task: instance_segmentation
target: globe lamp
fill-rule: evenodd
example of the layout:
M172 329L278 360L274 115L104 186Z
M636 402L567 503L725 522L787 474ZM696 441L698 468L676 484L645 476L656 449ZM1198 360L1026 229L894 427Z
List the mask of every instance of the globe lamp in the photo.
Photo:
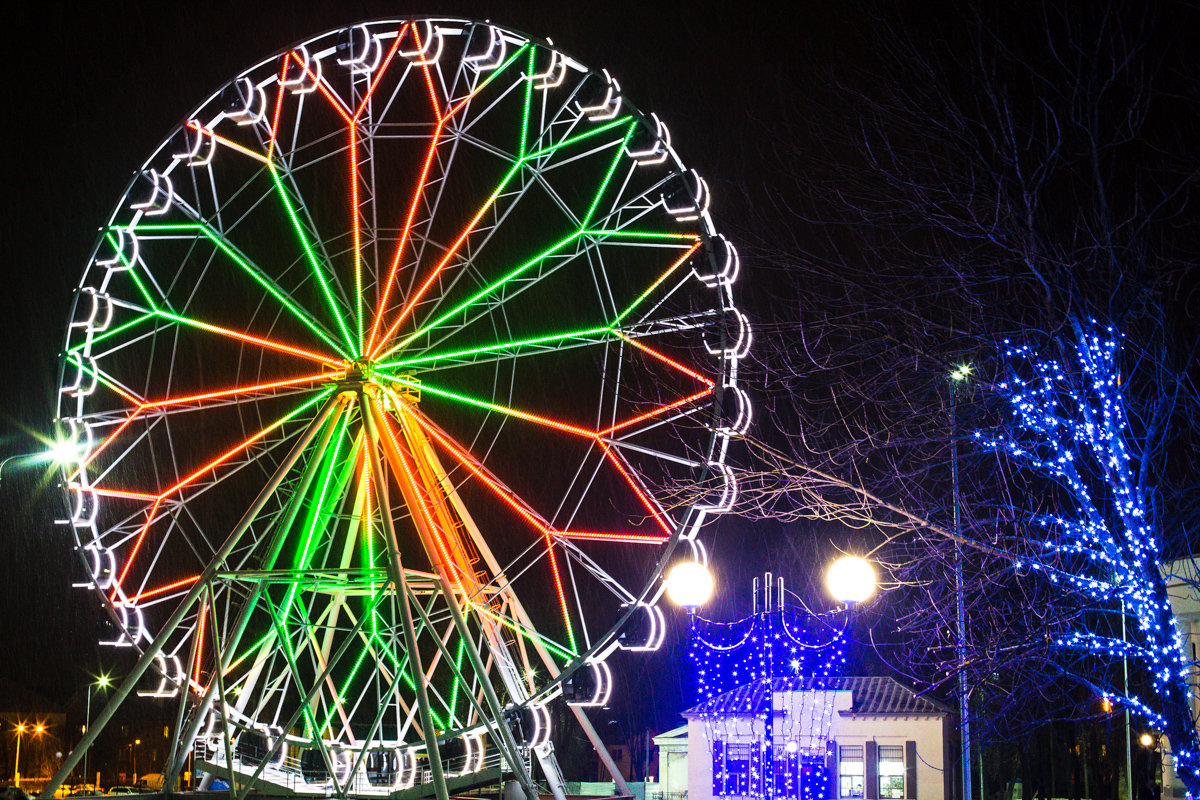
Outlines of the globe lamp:
M666 579L666 590L669 598L677 605L691 611L704 604L712 595L714 588L714 580L712 575L704 565L694 561L687 561L675 565L668 573Z
M876 587L876 578L875 571L871 564L863 558L855 556L845 556L833 562L829 567L826 574L826 585L831 595L839 602L849 606L863 602L872 596Z

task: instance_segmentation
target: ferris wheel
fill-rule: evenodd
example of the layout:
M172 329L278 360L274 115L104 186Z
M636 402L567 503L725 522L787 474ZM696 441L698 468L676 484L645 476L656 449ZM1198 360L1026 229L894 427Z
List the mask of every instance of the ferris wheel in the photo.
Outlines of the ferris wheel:
M263 785L299 794L384 795L429 781L443 798L454 777L476 775L498 759L528 785L531 753L555 785L548 704L603 705L613 686L609 662L618 650L653 649L662 640L661 572L680 547L703 559L695 535L708 516L729 508L736 487L724 457L729 440L749 424L750 408L735 378L751 334L731 295L738 255L709 219L707 184L677 157L663 122L634 108L608 73L587 68L549 43L484 22L425 18L371 22L319 35L244 71L193 110L140 168L101 233L76 295L64 347L57 423L80 455L63 469L71 525L91 581L114 622L105 644L140 654L125 691L178 699L177 741L163 770L170 779L190 751L201 770L241 788ZM87 734L93 738L116 707L119 695Z

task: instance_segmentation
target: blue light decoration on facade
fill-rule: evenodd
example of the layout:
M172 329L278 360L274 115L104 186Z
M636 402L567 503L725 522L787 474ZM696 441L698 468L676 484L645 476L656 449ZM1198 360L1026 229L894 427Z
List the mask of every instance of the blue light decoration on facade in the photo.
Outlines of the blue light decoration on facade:
M713 751L713 797L792 798L799 800L823 800L830 796L830 772L828 764L828 733L833 707L832 691L825 692L824 679L839 675L845 662L846 615L843 611L820 616L784 602L784 582L768 573L761 582L755 578L753 614L729 623L711 621L693 613L689 651L697 682L697 699L700 704L736 690L756 699L749 704L760 717L763 735L754 742L734 741L731 732L726 711L702 713ZM786 713L774 707L774 698L782 679L795 687L799 678L807 691L827 695L807 707L812 719L789 720Z
M1182 650L1160 563L1163 543L1155 506L1156 465L1147 439L1164 420L1137 418L1135 431L1130 428L1131 406L1121 375L1122 334L1093 320L1073 324L1073 334L1052 342L1049 358L1029 347L1005 340L1003 353L1012 375L998 386L1009 404L1012 420L1003 434L994 438L978 432L975 438L1064 489L1065 502L1057 513L1034 514L1029 517L1040 539L1031 557L1016 562L1018 572L1027 568L1061 590L1076 595L1093 611L1088 625L1059 635L1054 642L1061 655L1076 664L1087 682L1107 704L1123 705L1132 715L1169 736L1177 772L1194 796L1200 796L1200 744L1190 712L1189 685L1194 668ZM1116 679L1123 658L1141 677L1142 692L1130 691Z

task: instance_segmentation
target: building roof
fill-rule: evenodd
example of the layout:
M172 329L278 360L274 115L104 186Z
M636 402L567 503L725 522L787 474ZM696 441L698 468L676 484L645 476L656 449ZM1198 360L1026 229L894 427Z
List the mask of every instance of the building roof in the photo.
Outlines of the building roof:
M762 713L767 710L772 694L786 692L850 691L852 695L849 714L907 716L948 714L950 710L937 700L915 693L891 677L876 677L858 676L822 678L803 677L762 680L745 685L713 698L684 712L685 717L713 714L737 715Z

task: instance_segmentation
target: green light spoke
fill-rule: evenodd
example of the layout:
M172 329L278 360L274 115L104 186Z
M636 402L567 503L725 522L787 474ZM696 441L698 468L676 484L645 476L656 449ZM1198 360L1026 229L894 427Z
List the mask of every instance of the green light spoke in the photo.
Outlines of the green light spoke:
M613 160L596 191L591 204L581 223L581 230L587 227L600 201L604 195L630 139L635 131L636 123L630 120L629 126L621 143L614 154Z
M478 354L528 347L533 345L564 341L571 339L590 337L600 334L613 334L613 329L608 326L597 327L482 346L455 351L415 357L377 364L376 369L383 370L410 367L431 362L446 361Z
M581 232L590 236L623 237L646 240L679 241L688 241L693 242L698 238L698 234L648 231L632 231L620 229L615 230L589 229Z
M608 131L623 124L631 123L631 117L625 116L606 123L596 128L576 135L532 153L522 158L520 161L524 162L550 154L559 149L587 139ZM625 141L629 138L627 134Z
M619 327L622 321L640 305L665 281L677 270L674 267L667 270L646 289L623 311L614 319L612 327L615 329ZM676 266L681 266L677 261Z
M214 229L202 222L195 223L138 225L133 230L141 232L196 230L200 232L235 264L244 271L311 332L347 360L351 360L350 355L327 333L317 324L314 318L293 301L268 278L265 273L230 244Z
M334 470L345 438L344 433L349 417L348 413L342 418L339 431L335 434L336 442L325 462L325 468L321 481L321 487L317 493L316 503L311 506L306 521L307 534L294 562L295 569L302 571L308 568L312 543L319 525L328 522L328 514L323 513L324 505L330 494ZM284 601L284 614L289 613L298 591L298 583L293 583L289 588ZM348 472L354 468L354 458L351 458L344 467L337 483L344 487L344 481L348 479ZM357 446L353 453L357 454Z
M518 419L522 419L538 424L585 430L581 427L559 422L543 416L521 411L504 406L488 402L475 397L435 387L426 382L412 380L399 376L392 379L396 383L414 388L423 393L427 393L469 405L485 409Z
M527 146L528 128L531 108L532 88L533 81L532 77L535 65L536 48L531 44L529 48L528 67L525 78L525 93L521 132L518 151L518 160L524 160Z
M89 344L93 345L122 332L148 319L152 319L156 317L156 312L149 312L140 315L136 318L117 327L106 331L98 335L94 336L89 340L76 345L68 351L74 354Z
M385 357L403 348L417 338L506 284L513 279L537 265L574 241L579 237L580 233L576 232L571 234L493 283L478 292L469 298L422 327L388 350L382 357Z
M308 238L305 233L286 189L283 185L273 164L268 164L268 168L278 193L315 276L327 302L331 313L350 351L357 352L355 345L325 277L323 268Z
M574 649L566 649L543 635L527 628L506 617L489 613L487 616L525 638L528 641L541 644L558 656L568 661L578 656Z
M128 260L118 246L110 230L105 232L105 238L117 253L118 258L125 267L127 272L150 309L157 312L158 308L156 304L138 274L137 265Z
M457 723L457 716L456 711L461 682L460 678L465 649L465 640L460 637L455 661L456 675L455 675L451 692L451 699L449 707L449 717Z

